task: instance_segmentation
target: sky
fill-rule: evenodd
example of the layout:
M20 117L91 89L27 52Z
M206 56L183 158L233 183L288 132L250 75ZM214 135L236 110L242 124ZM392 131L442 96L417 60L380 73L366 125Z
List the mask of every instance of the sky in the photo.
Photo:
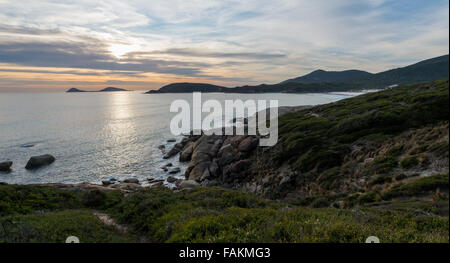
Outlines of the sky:
M449 53L449 2L445 0L418 1L414 0L284 0L280 1L266 0L137 0L119 1L115 0L99 1L92 0L60 1L39 0L34 1L0 0L0 91L42 91L63 90L73 87L88 90L94 90L110 86L139 90L157 89L164 85L175 82L206 82L230 87L266 83L277 83L287 79L303 75L317 69L331 70L360 69L374 73L411 64L426 59Z

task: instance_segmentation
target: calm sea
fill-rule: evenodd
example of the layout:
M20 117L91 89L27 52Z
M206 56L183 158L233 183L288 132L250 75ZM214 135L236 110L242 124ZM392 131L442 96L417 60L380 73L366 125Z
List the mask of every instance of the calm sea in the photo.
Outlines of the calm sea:
M192 101L192 94L144 94L135 90L134 92L84 93L0 93L0 161L10 160L14 162L11 173L0 173L0 182L24 184L37 183L70 183L89 182L100 183L103 178L111 176L120 179L135 177L142 181L147 177L164 178L168 176L160 167L169 162L179 167L176 156L169 160L163 160L158 145L164 144L168 149L175 143L166 143L167 138L177 138L171 134L169 128L171 118L176 114L169 111L171 102L177 99ZM203 100L214 99L222 101L229 99L262 99L266 100L277 99L280 106L314 105L328 103L359 94L357 93L323 94L231 94L209 93L201 95ZM27 161L32 155L53 154L57 159L52 165L33 171L24 170ZM181 173L177 176L182 177Z

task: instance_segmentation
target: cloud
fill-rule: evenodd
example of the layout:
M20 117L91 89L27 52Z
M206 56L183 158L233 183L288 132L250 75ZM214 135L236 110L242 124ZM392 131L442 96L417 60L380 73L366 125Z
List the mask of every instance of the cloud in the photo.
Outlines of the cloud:
M353 68L376 72L390 68L402 66L449 52L449 2L443 0L427 1L405 0L329 0L325 1L287 0L276 1L266 0L195 0L191 1L175 0L132 0L128 1L108 0L53 1L48 0L23 2L8 0L0 0L0 63L26 67L60 68L57 73L43 68L40 73L50 79L52 75L96 76L103 77L106 73L143 83L139 78L159 78L155 83L188 78L197 78L215 81L223 85L242 85L255 82L277 83L285 79L301 75L318 68L336 70ZM2 70L3 79L8 71Z
M105 48L100 45L81 43L64 42L50 43L22 43L10 43L0 44L0 62L25 66L40 67L71 68L96 69L100 70L121 71L132 71L144 73L152 72L153 73L160 73L191 76L198 76L202 75L199 66L206 66L206 63L191 63L187 62L145 59L120 60L112 56Z
M131 52L126 55L133 57L137 56L154 55L171 55L187 57L193 57L222 58L233 58L244 59L263 60L272 59L285 58L286 54L277 53L239 52L224 52L206 51L197 49L185 48L174 48L170 49L145 52Z

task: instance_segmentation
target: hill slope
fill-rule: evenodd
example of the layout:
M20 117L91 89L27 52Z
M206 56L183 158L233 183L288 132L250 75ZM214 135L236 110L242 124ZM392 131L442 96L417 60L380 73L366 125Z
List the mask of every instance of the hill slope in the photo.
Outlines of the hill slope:
M175 83L164 86L158 90L151 90L145 93L175 93L196 92L222 92L226 90L228 88L224 87L210 84L200 83Z
M332 71L316 70L306 75L292 79L287 80L280 83L280 84L284 84L289 82L300 83L318 83L329 82L327 83L334 82L345 82L349 80L358 79L368 77L372 75L371 73L364 71L356 70L336 71Z

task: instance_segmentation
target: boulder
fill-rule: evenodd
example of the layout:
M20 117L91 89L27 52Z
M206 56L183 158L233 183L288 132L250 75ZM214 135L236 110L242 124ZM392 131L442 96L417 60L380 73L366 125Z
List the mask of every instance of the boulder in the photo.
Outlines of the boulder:
M211 160L211 156L209 154L202 152L194 152L192 156L191 164L195 165L202 162L210 162Z
M237 135L230 138L230 144L234 147L238 147L238 145L247 137L244 135Z
M210 165L209 166L209 172L211 177L215 178L219 176L220 174L220 169L216 161L212 161Z
M238 158L238 154L231 144L229 144L224 146L219 150L218 157L218 162L222 167L233 162L234 161Z
M27 163L25 167L27 169L35 169L43 166L48 165L54 162L56 158L49 154L44 154L46 155L35 156L31 157Z
M190 172L188 176L189 181L190 180L201 181L202 177L203 178L205 171L208 171L209 173L209 168L210 162L200 162L202 163L198 163Z
M247 137L239 143L238 150L241 152L247 152L251 151L257 147L258 145L258 139L254 137Z
M13 163L12 161L7 161L3 162L0 162L0 171L9 171Z
M136 178L128 178L122 181L125 183L134 184L139 184L139 180Z
M192 142L188 142L183 151L181 153L179 159L180 162L185 162L190 161L192 156L193 150L193 144Z
M232 164L231 168L231 172L235 173L239 173L243 171L247 170L250 165L251 164L249 160L241 160L237 162L233 164Z

